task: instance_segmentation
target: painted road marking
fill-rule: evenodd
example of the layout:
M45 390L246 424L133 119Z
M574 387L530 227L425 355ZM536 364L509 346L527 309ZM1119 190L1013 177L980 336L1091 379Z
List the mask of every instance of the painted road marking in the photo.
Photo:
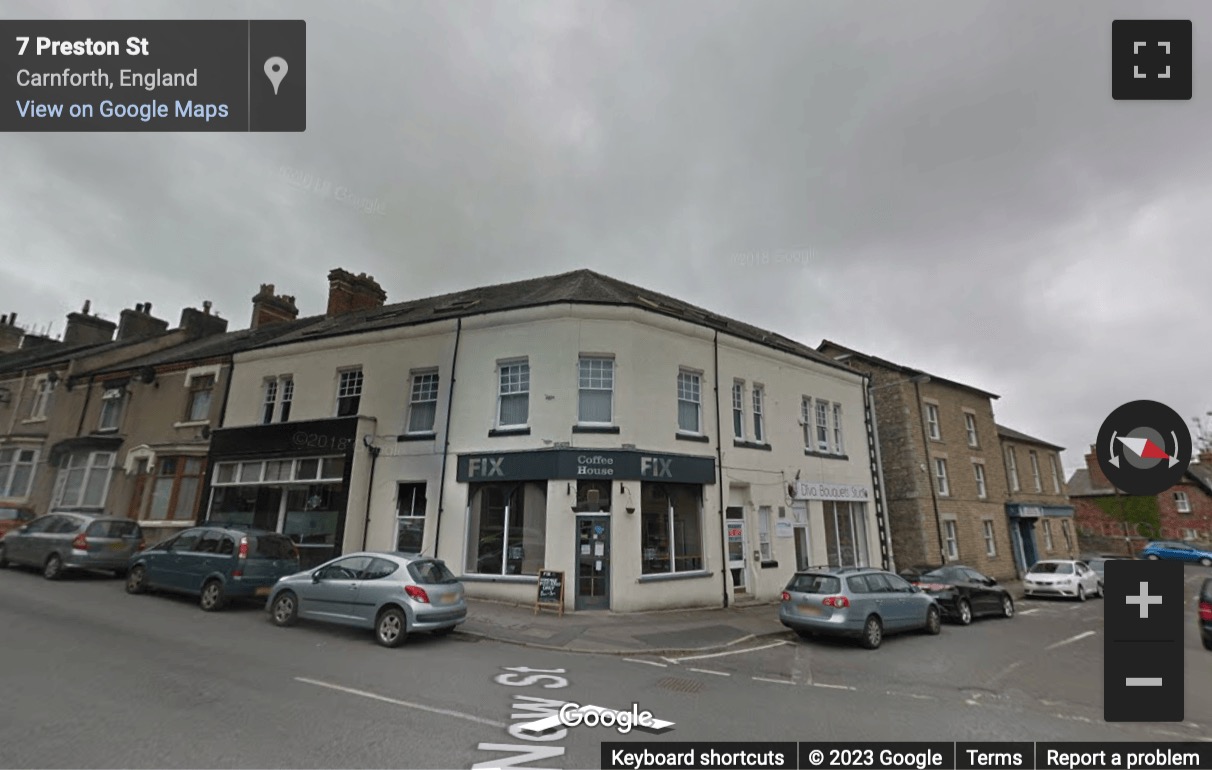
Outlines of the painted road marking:
M370 692L321 681L295 676L294 680L300 682L399 706L441 715L449 716L476 723L499 728L507 727L505 723L480 717L449 709L444 709L396 699Z
M731 673L711 670L696 668L688 668L687 670L699 673L714 675L719 676L731 676Z
M1039 612L1041 610L1038 608L1032 608L1024 610L1020 610L1018 614L1021 615L1028 615Z
M1086 631L1064 640L1058 642L1046 647L1046 650L1052 650L1057 648L1080 640L1092 636L1096 634L1096 632L1091 630L1092 631Z
M665 657L664 660L670 663L679 663L683 661L692 660L706 659L738 654L742 654L792 644L791 642L784 640L767 645L739 650L728 651L699 655L689 656L674 658Z
M650 665L665 668L668 664L655 661L651 661L639 659L627 658L622 659L627 662Z
M765 682L782 684L793 685L796 683L790 680L767 678L754 676L753 679L757 681L761 681Z
M886 695L908 697L921 700L937 700L935 697L911 693L906 693L894 691L886 691Z
M857 691L857 688L850 686L822 683L814 683L812 686L820 688L835 689L854 691Z

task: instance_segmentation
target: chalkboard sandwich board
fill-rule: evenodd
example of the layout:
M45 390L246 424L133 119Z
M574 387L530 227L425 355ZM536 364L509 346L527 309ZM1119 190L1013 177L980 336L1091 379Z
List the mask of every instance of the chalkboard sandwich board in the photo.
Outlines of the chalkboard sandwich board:
M535 615L542 608L558 609L559 615L562 616L564 607L564 573L560 571L541 570L538 579L537 596L534 611Z

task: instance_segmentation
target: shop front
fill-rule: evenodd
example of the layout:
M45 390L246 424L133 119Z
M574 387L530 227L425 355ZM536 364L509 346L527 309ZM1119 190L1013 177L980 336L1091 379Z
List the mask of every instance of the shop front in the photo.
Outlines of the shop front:
M872 541L872 533L878 530L869 519L871 508L871 490L867 485L803 481L797 481L791 486L793 514L790 535L794 539L797 568L803 569L809 566L864 567L872 566L872 554L879 554L878 543Z
M341 554L345 530L351 471L356 444L357 418L266 425L215 430L212 435L210 453L209 501L202 519L208 523L228 523L279 532L288 535L299 550L303 569L309 568Z
M714 458L625 450L547 450L459 455L455 480L466 485L468 503L463 575L473 593L478 585L498 583L485 594L525 602L541 569L565 573L567 610L634 609L638 603L669 605L670 596L653 598L649 583L665 579L710 578L705 560L704 486L715 483L716 471ZM502 592L500 584L520 584ZM676 593L676 583L662 590Z

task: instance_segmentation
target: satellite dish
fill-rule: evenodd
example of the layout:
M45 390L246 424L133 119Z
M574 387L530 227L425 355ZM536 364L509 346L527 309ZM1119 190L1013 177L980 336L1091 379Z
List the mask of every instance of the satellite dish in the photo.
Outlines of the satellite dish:
M154 382L156 378L156 372L153 366L146 366L141 368L139 374L141 381L147 384Z

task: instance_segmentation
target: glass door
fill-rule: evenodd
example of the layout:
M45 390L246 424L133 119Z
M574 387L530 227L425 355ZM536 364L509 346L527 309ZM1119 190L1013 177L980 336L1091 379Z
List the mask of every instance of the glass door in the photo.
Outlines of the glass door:
M742 593L747 590L746 573L745 532L744 509L740 507L728 507L726 511L726 531L729 566L732 574L735 593Z
M609 588L610 580L610 516L591 515L578 515L577 520L578 531L576 569L576 593L574 606L576 610L605 610L610 608Z

